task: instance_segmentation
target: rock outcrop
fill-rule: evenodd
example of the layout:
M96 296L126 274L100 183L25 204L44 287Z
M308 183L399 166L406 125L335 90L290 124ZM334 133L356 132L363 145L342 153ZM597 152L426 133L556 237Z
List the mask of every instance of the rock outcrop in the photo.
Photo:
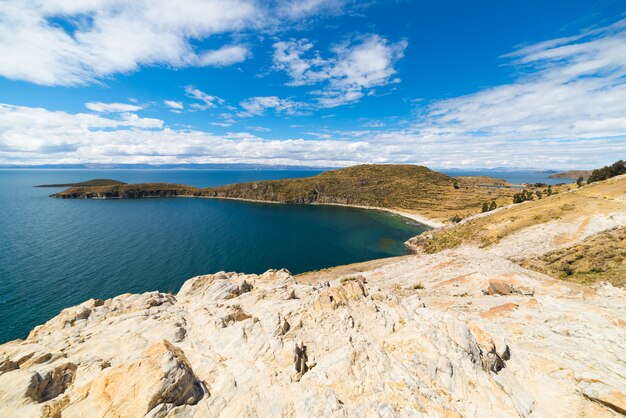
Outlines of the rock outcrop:
M153 292L137 295L126 294L106 301L91 300L65 311L32 331L27 340L16 340L0 346L0 416L57 417L355 416L616 416L625 410L624 391L626 384L626 296L623 290L606 284L589 287L559 281L525 269L493 252L466 246L432 255L406 256L355 275L339 275L328 280L301 279L284 270L273 270L261 275L221 273L190 278L176 295Z

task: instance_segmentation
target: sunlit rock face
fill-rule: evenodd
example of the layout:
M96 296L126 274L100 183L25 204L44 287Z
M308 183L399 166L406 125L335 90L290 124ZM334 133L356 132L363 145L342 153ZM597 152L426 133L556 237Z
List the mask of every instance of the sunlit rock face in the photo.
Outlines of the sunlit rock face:
M106 301L92 300L68 309L32 331L27 339L0 345L0 416L126 417L297 416L613 416L625 411L626 296L623 290L606 285L587 287L565 283L525 269L493 252L468 246L432 255L402 257L356 274L295 277L285 270L273 270L261 275L221 273L196 277L187 281L176 295L153 292L137 295L126 294Z

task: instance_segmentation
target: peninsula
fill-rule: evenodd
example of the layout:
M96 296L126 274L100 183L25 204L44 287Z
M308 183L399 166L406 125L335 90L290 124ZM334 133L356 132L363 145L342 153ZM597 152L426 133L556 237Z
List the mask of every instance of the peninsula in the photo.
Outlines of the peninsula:
M415 165L359 165L342 169L324 172L313 177L243 183L211 188L199 188L183 185L159 183L135 184L121 184L87 187L74 187L51 196L59 198L92 198L96 199L162 197L195 197L229 199L295 204L336 204L389 210L419 217L426 223L428 218L438 225L454 217L458 219L480 213L484 204L498 206L510 204L514 195L520 191L503 180L487 177L452 177L424 167ZM530 187L529 191L543 190L545 187Z

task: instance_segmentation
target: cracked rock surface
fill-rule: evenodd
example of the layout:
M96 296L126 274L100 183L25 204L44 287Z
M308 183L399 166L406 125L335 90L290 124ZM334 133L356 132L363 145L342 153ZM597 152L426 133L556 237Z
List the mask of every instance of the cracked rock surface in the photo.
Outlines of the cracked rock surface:
M190 278L176 295L151 292L138 295L126 294L106 301L90 300L66 310L32 331L26 340L16 340L0 346L0 417L139 417L326 416L353 417L376 416L493 416L504 417L531 416L618 416L626 411L626 298L623 290L605 284L589 287L559 281L523 268L495 252L470 246L435 254L400 257L354 275L339 275L329 280L301 279L284 270L272 270L260 275L221 273Z

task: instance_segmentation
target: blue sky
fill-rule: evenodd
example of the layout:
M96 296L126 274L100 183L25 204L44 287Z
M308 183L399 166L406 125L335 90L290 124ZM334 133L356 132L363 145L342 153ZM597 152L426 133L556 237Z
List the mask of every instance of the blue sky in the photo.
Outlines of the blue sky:
M583 168L600 166L626 156L626 1L442 1L242 0L189 0L170 2L163 0L93 0L72 5L60 0L5 0L0 8L0 163L30 164L102 162L133 163L186 163L236 162L338 166L359 163L415 163L438 167L488 167Z

